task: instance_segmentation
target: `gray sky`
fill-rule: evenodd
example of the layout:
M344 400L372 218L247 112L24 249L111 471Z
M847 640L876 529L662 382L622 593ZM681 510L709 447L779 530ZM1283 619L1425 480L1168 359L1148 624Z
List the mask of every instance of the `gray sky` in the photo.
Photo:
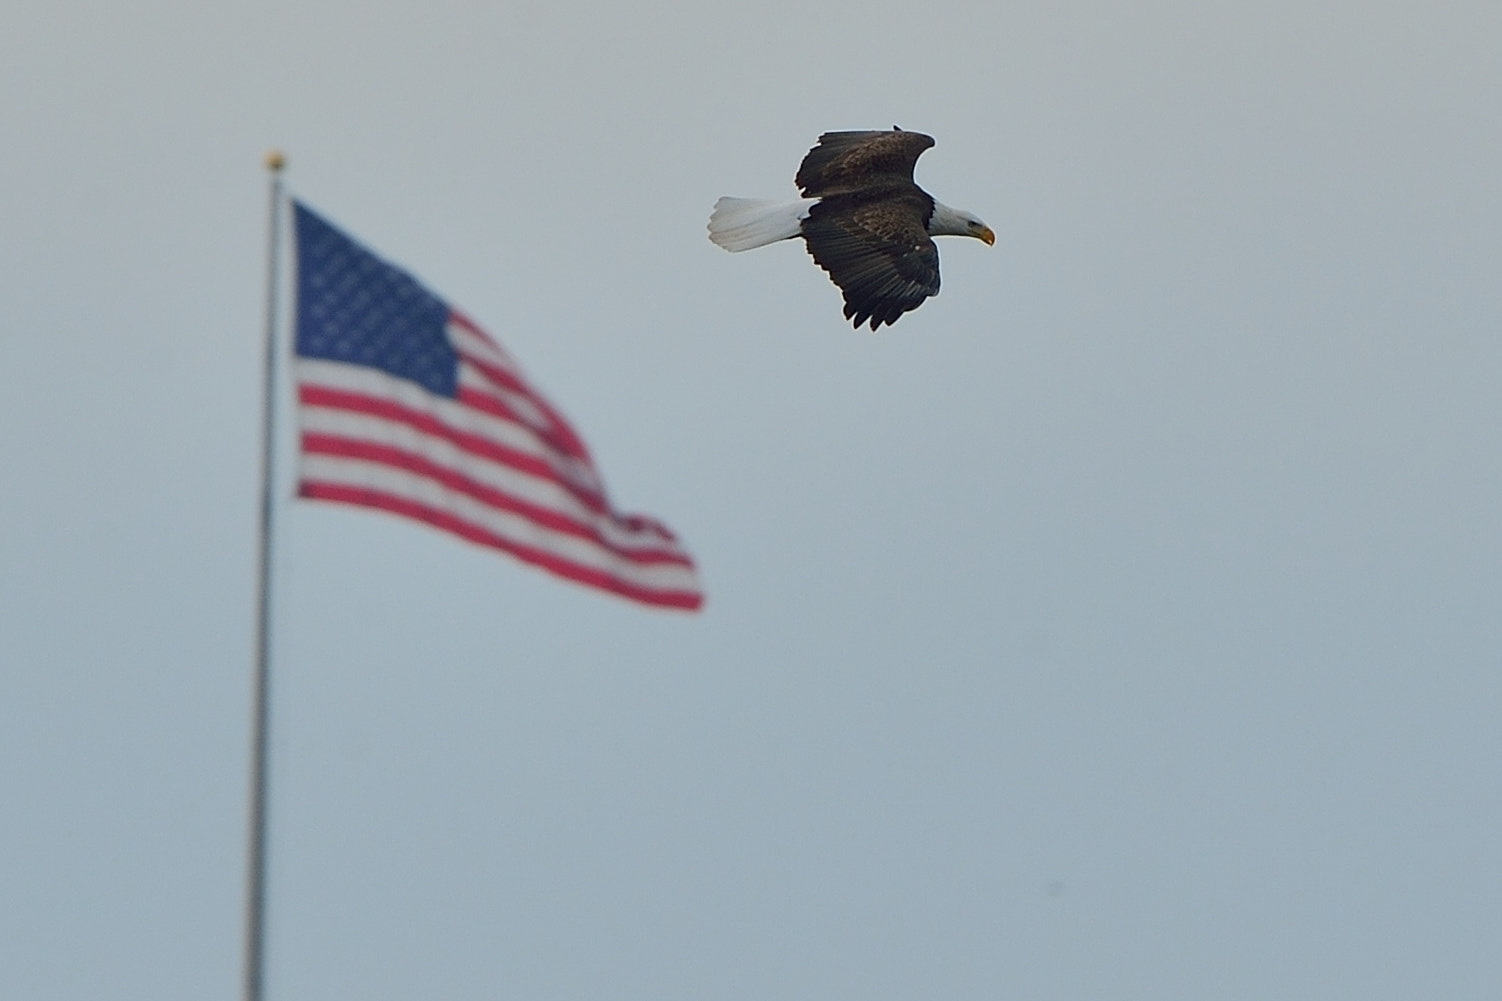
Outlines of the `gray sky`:
M1478 3L802 4L428 3L11 3L0 22L0 268L0 996L20 998L233 998L238 994L248 739L266 148L287 150L289 189L467 312L510 348L589 440L618 506L663 517L700 560L710 600L701 617L642 611L389 515L283 501L278 564L268 998L728 1001L949 998L1492 999L1502 990L1502 608L1502 70L1502 7ZM999 243L943 242L944 293L878 336L842 324L839 294L794 243L728 256L703 235L716 196L789 196L798 160L822 130L899 125L935 135L918 181L996 228Z

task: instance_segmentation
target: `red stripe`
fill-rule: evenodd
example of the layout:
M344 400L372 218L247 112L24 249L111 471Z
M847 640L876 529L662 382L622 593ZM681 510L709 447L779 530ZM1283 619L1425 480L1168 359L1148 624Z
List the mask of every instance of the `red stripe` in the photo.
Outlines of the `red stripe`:
M468 354L457 344L455 348L461 357L495 385L522 394L545 414L559 437L560 448L577 458L589 461L589 450L568 421L537 391L527 384L513 362L511 367L502 368L485 358ZM465 329L492 347L510 363L512 358L491 336L477 326L467 317L455 310L449 310L449 321Z
M547 441L587 464L596 480L601 483L601 493L588 492L590 497L598 496L600 504L620 523L627 524L635 531L652 532L674 545L678 543L677 536L663 523L644 515L620 515L610 511L607 498L603 495L603 483L589 456L587 447L565 418L548 402L523 381L512 357L495 339L468 317L450 307L449 322L463 328L504 358L508 367L500 367L491 361L465 352L461 346L456 346L456 351L483 376L492 382L512 389L522 394L545 413L554 426L566 436L566 442ZM459 399L473 409L485 410L519 423L526 423L498 399L460 386Z
M587 464L592 462L583 443L567 424L543 400L529 393L522 394L543 413L549 424L545 427L539 427L511 409L499 397L460 385L459 398L469 407L487 412L521 424L553 449ZM478 369L483 367L466 359L467 363Z
M462 313L450 306L449 322L462 327L490 346L498 353L509 360L511 356L499 343L484 330Z
M472 354L466 353L461 346L456 349L460 356L492 383L502 388L522 395L535 402L537 401L536 394L514 371L498 366L488 359Z
M386 398L307 383L298 386L300 404L371 415L403 424L421 432L447 441L464 451L556 483L586 506L600 514L611 513L604 497L563 477L544 458L518 451L480 433L458 429L427 412L410 408ZM506 408L482 394L461 390L457 403L470 409L511 421L523 432L540 437Z
M543 550L518 544L463 521L450 513L370 489L305 481L300 485L299 494L306 498L338 502L378 509L422 521L472 542L498 549L564 578L615 593L650 605L694 611L702 605L703 595L695 591L660 591L635 584L603 571L569 562Z
M540 526L587 540L621 558L641 565L670 564L692 566L691 561L679 553L656 549L625 549L605 538L598 524L584 523L553 510L518 498L423 457L391 446L320 433L304 432L302 436L302 451L306 454L317 454L356 458L411 472L473 499L493 509L517 514ZM624 530L630 531L636 526L616 520Z
M609 516L618 523L628 526L633 532L654 534L667 543L678 545L678 537L664 524L645 515L620 515L611 507L600 476L587 455L567 461L583 463L597 487L578 483L549 466L549 477L566 489L582 503L601 514ZM458 400L470 409L489 413L515 422L521 420L499 401L479 391L460 387ZM550 447L556 452L564 451L551 436L539 434L544 447ZM568 426L558 418L558 423L565 431L569 431ZM585 451L580 442L579 452Z

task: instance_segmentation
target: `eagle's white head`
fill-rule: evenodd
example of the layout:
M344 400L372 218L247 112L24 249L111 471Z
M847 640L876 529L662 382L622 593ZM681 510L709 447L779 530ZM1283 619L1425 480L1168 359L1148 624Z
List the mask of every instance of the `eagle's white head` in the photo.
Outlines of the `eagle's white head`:
M972 213L951 208L935 200L933 212L927 225L928 233L933 236L946 235L967 236L982 240L989 245L994 245L995 237L993 230Z

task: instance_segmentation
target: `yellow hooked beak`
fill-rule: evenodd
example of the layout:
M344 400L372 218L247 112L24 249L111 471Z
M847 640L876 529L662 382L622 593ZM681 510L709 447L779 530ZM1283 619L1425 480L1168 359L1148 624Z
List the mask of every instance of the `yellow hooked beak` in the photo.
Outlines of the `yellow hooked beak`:
M983 225L975 235L989 246L993 246L995 242L995 235L992 229L988 226Z

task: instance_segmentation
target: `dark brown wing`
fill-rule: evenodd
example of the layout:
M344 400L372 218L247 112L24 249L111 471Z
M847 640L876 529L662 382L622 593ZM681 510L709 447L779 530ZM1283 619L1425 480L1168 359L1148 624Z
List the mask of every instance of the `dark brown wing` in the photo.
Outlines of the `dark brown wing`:
M889 131L849 131L824 133L805 157L794 180L806 198L853 192L871 186L902 181L912 185L915 163L921 153L935 144L932 138L919 132Z
M856 195L827 196L813 207L801 227L810 254L844 293L844 314L857 328L869 318L872 331L884 323L893 324L903 313L917 308L927 298L938 293L940 285L938 251L926 228L933 200L909 182Z

